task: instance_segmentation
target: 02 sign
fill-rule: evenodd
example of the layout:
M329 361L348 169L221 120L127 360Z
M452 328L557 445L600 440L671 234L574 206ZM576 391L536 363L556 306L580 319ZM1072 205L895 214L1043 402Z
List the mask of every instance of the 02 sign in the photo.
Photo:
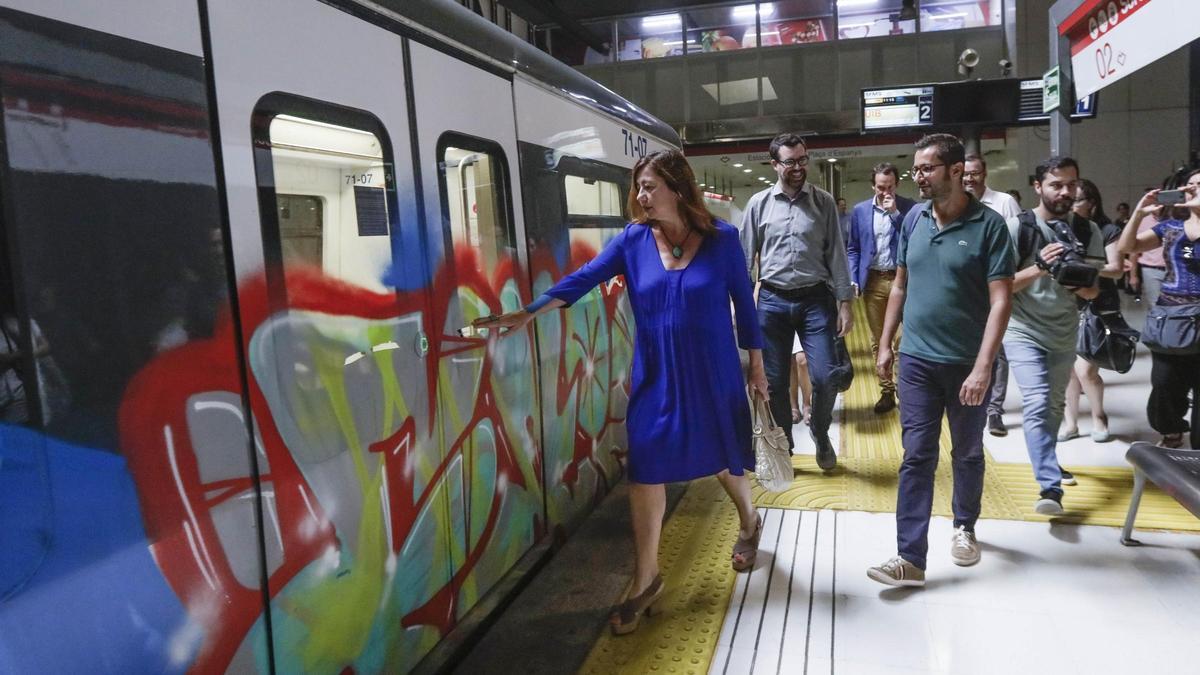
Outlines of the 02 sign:
M1059 34L1068 38L1071 50L1071 64L1076 96L1085 97L1143 67L1200 36L1200 21L1181 20L1181 17L1193 16L1196 9L1195 0L1088 0L1058 26Z

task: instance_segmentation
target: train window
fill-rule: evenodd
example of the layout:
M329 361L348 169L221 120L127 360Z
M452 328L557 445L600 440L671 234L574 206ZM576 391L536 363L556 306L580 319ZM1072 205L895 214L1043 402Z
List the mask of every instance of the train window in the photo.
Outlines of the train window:
M620 186L613 182L592 178L570 175L564 175L564 182L567 204L567 212L569 216L597 216L622 217L623 212Z
M625 198L629 177L629 171L598 162L572 157L563 157L557 168L561 178L562 204L566 214L566 224L570 229L621 228L626 224L625 211Z
M443 215L448 226L452 244L466 244L476 251L476 271L485 272L494 270L498 262L509 258L515 253L508 194L505 157L499 146L489 141L447 133L439 143L439 165Z
M285 264L305 264L320 267L323 261L323 224L324 204L320 197L304 195L277 194L277 202L282 256Z
M379 293L388 290L382 281L392 259L390 232L396 210L390 156L382 126L372 115L275 93L263 99L255 115L256 148L262 160L269 151L269 162L258 161L260 186L271 186L273 190L260 190L260 212L263 216L264 253L269 263L286 271L304 267Z

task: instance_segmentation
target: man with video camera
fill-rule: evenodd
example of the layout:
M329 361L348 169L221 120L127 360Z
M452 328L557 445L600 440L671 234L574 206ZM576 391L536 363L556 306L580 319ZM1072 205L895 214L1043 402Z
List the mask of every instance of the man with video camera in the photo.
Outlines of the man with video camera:
M1014 279L1012 315L1002 343L1023 398L1023 432L1033 471L1041 490L1034 510L1045 515L1062 515L1062 472L1056 456L1057 431L1063 414L1066 391L1075 354L1079 317L1076 296L1089 300L1098 296L1098 268L1092 261L1104 261L1104 241L1097 225L1071 212L1080 183L1078 163L1069 157L1051 157L1036 167L1033 187L1038 200L1037 206L1007 221L1015 249L1017 272Z

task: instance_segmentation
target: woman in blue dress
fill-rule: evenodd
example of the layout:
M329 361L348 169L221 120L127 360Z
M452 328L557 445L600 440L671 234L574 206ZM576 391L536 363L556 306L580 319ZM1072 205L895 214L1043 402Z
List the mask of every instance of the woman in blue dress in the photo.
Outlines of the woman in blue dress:
M612 630L619 634L631 632L664 592L657 557L665 504L665 483L716 475L739 510L740 530L730 562L739 571L753 567L762 524L754 509L746 470L754 468L751 419L737 346L750 351L750 386L755 396L766 397L768 392L761 351L762 343L750 280L735 227L715 218L705 207L692 170L679 150L653 152L636 163L627 207L634 220L592 260L560 281L525 309L476 321L476 327L520 329L537 314L569 306L597 285L617 275L624 275L636 326L636 341L627 418L630 498L636 553L635 571L625 597L612 614ZM736 313L737 341L735 346L730 300Z

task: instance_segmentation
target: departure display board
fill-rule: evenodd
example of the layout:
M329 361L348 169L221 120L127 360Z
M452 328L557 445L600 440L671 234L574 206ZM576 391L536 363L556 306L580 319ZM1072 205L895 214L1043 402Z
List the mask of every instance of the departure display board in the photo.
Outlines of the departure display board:
M862 130L869 131L933 125L933 114L934 85L916 85L904 87L877 89L863 89L862 94Z
M1050 114L1042 112L1042 81L1039 77L1020 80L1020 91L1019 108L1017 114L1017 122L1021 123L1034 122L1044 123L1049 120ZM1074 109L1070 115L1071 119L1082 119L1096 117L1096 94L1092 93L1081 100L1075 102Z

